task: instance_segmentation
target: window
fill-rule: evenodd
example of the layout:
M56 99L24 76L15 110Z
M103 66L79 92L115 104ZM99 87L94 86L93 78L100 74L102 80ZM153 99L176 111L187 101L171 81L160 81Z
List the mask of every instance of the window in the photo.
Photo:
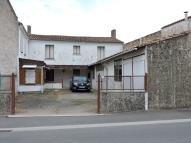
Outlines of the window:
M45 59L54 59L54 45L45 45Z
M73 75L77 76L80 75L80 69L73 69Z
M74 45L73 48L73 55L80 55L80 46Z
M118 59L120 60L115 60L114 63L114 80L117 81L121 81L122 79L122 59Z
M98 46L97 49L97 59L100 60L104 58L105 56L105 47L103 46Z
M35 70L33 69L27 69L25 72L25 78L26 84L35 84Z

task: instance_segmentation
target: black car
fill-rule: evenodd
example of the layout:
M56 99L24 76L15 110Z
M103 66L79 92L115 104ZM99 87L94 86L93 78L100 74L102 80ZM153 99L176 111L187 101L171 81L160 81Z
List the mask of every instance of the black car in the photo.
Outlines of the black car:
M87 80L89 79L85 76L73 76L70 83L70 89L73 91L77 91L81 90L90 91L90 80Z

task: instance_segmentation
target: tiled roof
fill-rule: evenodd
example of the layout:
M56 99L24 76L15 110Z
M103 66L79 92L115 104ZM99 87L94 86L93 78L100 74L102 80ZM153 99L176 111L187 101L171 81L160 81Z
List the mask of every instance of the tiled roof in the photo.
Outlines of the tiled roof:
M167 37L159 39L157 39L153 41L147 42L149 43L144 43L140 45L138 45L134 47L128 48L130 49L123 50L123 51L110 56L99 61L97 61L97 62L90 65L88 66L93 66L104 62L107 61L108 61L114 58L121 56L125 54L130 53L137 50L141 48L145 48L143 47L147 46L161 42L172 39L187 35L187 34L191 33L191 29L190 31L182 32L184 33L177 34Z
M110 37L91 37L71 36L54 35L40 35L32 34L30 35L29 36L30 40L37 40L52 41L68 41L83 42L89 42L104 43L123 43L123 42L117 39Z

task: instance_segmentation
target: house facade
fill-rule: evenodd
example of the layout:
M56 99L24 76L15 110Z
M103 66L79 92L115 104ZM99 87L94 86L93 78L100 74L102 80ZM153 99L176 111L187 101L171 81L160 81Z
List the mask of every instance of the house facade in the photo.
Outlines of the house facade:
M98 61L99 60L112 55L123 50L123 42L117 39L116 38L116 32L114 29L111 33L111 37L83 37L73 36L51 35L41 35L31 34L31 28L32 27L28 26L28 37L24 34L21 39L25 44L25 48L21 48L23 44L20 44L20 67L19 72L20 80L18 90L19 92L36 91L41 91L45 89L69 89L71 77L74 75L83 75L88 77L89 79L94 76L89 67L89 65Z

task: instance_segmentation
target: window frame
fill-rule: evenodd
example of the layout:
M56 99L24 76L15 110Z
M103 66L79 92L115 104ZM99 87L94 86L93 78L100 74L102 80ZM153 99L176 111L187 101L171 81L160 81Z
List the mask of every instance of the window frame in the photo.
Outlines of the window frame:
M45 59L54 59L54 45L49 45L47 44L45 45ZM51 48L53 49L52 51L53 51L52 55L51 55ZM48 55L47 55L47 49L48 49ZM52 57L51 57L52 56Z
M105 46L97 46L97 59L100 60L104 58L105 58Z
M73 55L80 55L81 54L81 50L80 45L73 45Z
M36 70L34 69L25 69L25 84L28 85L35 85L36 83ZM28 70L29 71L33 71L34 72L34 76L33 79L34 77L33 81L35 82L28 82L27 78L28 80L29 77L27 75ZM31 78L32 77L30 77L30 78Z

